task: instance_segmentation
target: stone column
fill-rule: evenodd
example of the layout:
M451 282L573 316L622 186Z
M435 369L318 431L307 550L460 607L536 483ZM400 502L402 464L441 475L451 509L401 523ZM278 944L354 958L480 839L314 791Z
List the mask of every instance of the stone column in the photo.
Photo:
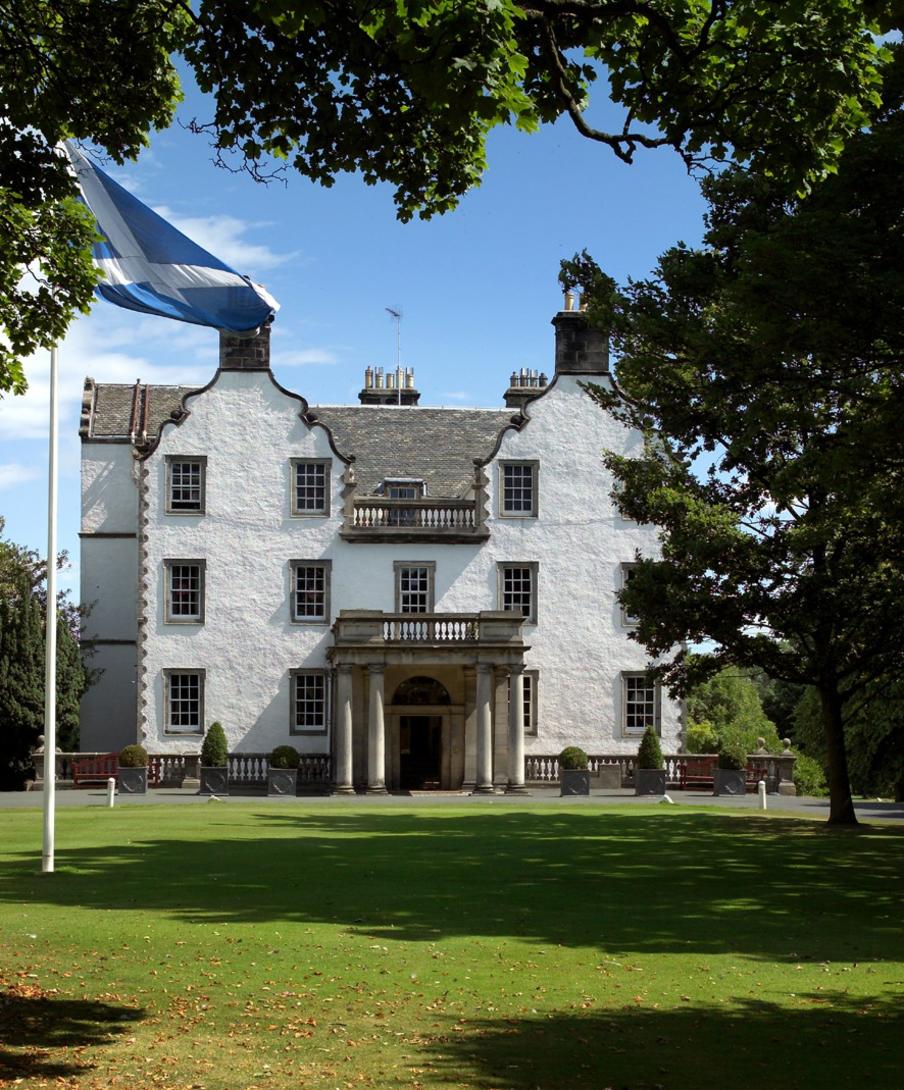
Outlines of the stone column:
M524 685L523 664L516 664L511 667L510 677L508 753L508 780L506 794L527 794L524 779Z
M492 720L491 705L493 670L491 664L479 663L477 667L477 761L475 794L494 794L492 774Z
M335 764L332 794L353 794L352 769L352 665L341 664L337 668L337 696L335 750Z
M377 664L368 666L369 680L368 754L368 794L386 794L385 775L385 730L384 707L384 664Z

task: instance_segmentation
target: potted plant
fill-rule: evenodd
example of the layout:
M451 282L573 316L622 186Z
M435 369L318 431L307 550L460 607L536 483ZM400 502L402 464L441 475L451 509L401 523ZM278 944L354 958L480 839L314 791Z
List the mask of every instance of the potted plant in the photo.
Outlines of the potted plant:
M148 754L144 747L138 744L131 744L124 747L119 754L117 776L117 787L119 792L125 794L143 794L147 792L148 780Z
M723 741L720 746L717 765L713 773L714 780L713 787L713 795L744 795L746 791L746 775L747 755L746 750L739 742Z
M634 770L635 795L664 795L666 787L666 776L659 738L651 726L647 726L640 744Z
M268 795L285 796L295 797L297 790L297 772L300 756L297 750L292 745L280 745L275 748L270 755L268 765Z
M572 795L590 795L590 782L589 759L586 753L577 746L569 746L562 750L558 758L560 792L561 796Z
M214 794L219 795L228 793L228 747L223 727L219 721L214 721L209 727L201 747L200 794Z

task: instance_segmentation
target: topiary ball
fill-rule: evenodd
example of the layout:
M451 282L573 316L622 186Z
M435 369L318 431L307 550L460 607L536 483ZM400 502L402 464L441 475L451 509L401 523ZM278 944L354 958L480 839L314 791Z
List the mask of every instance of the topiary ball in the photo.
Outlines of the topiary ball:
M273 769L297 769L299 765L300 756L297 750L291 745L282 745L274 748L269 758L269 766Z
M123 768L144 768L148 766L148 754L144 747L138 744L131 744L124 747L119 754L119 765Z
M586 770L589 766L589 760L588 756L581 748L574 746L569 746L562 750L558 758L559 768L567 770Z

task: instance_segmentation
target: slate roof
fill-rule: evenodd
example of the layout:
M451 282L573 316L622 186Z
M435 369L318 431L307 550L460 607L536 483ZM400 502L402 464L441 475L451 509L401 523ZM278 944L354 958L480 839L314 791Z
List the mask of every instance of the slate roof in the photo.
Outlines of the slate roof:
M369 406L311 407L311 413L330 428L340 453L354 455L359 494L373 494L386 477L409 477L426 481L427 496L462 497L469 495L473 484L475 458L486 459L492 453L500 432L517 414L510 410Z
M168 386L140 384L105 384L86 385L80 434L85 438L116 439L128 439L134 422L136 436L141 437L143 432L152 440L156 437L163 422L171 418L172 414L180 411L183 396L196 388L187 386ZM93 398L89 397L93 389Z
M386 477L405 477L425 480L428 496L452 498L471 495L475 459L487 459L493 451L500 432L518 413L512 410L377 406L310 406L310 415L330 429L336 449L345 456L354 456L358 495L373 494ZM128 442L133 425L139 441L144 433L153 444L162 423L181 411L182 398L195 387L134 384L95 384L89 379L85 388L80 433L83 438Z

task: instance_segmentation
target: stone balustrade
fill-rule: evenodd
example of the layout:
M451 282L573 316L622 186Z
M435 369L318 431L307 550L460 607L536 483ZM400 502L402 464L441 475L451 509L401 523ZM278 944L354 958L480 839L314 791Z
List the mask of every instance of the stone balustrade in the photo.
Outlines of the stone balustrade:
M477 505L473 499L400 499L375 496L354 498L347 509L342 536L351 541L425 541L429 540L446 541L479 540L489 535L480 522Z
M163 787L180 787L187 781L197 781L199 776L200 758L198 754L168 754L149 754L149 785ZM239 787L266 786L269 766L269 753L231 753L229 757L229 782ZM301 754L297 782L301 785L307 784L314 785L329 783L331 767L330 754ZM72 787L72 763L74 759L103 755L94 753L58 751L56 755L56 777L58 785L64 788ZM32 789L40 791L43 787L45 766L45 753L39 750L32 755L36 770L36 776Z
M181 786L184 781L197 779L200 760L198 754L162 754L149 756L149 782L155 786ZM751 754L751 762L766 769L767 790L771 793L793 793L793 773L796 756L787 750L779 754ZM269 753L234 753L229 755L229 781L239 787L254 787L266 784ZM327 785L331 777L331 759L328 753L302 754L298 774L298 785ZM527 755L525 759L525 781L528 785L553 784L559 780L557 755ZM635 757L631 755L589 754L590 769L593 774L608 766L620 767L622 785L628 782L633 772ZM72 762L75 758L98 756L103 754L58 751L56 755L56 777L59 786L68 787L72 784ZM663 756L668 783L674 785L680 781L680 763L690 757L717 760L717 754L680 754ZM43 787L45 754L41 751L32 754L37 775L32 789L39 790Z
M355 499L352 516L352 526L357 529L368 529L376 527L414 527L431 531L458 530L473 530L476 525L475 504L471 500L394 499L376 497Z
M767 792L793 794L793 774L796 757L789 749L779 754L756 752L749 755L749 763L766 769ZM528 784L547 784L558 783L558 755L528 755L525 760L525 779ZM588 754L591 773L597 773L603 766L618 766L621 771L621 781L624 786L632 775L636 759L635 755ZM718 754L686 754L664 755L663 759L668 784L677 785L680 780L680 767L682 762L692 758L703 761L710 759L715 763L718 759Z
M342 610L333 626L335 648L374 648L418 645L451 648L461 645L521 646L521 627L523 619L520 615L509 612L491 611L463 614L446 613L414 614L386 613L378 611Z

